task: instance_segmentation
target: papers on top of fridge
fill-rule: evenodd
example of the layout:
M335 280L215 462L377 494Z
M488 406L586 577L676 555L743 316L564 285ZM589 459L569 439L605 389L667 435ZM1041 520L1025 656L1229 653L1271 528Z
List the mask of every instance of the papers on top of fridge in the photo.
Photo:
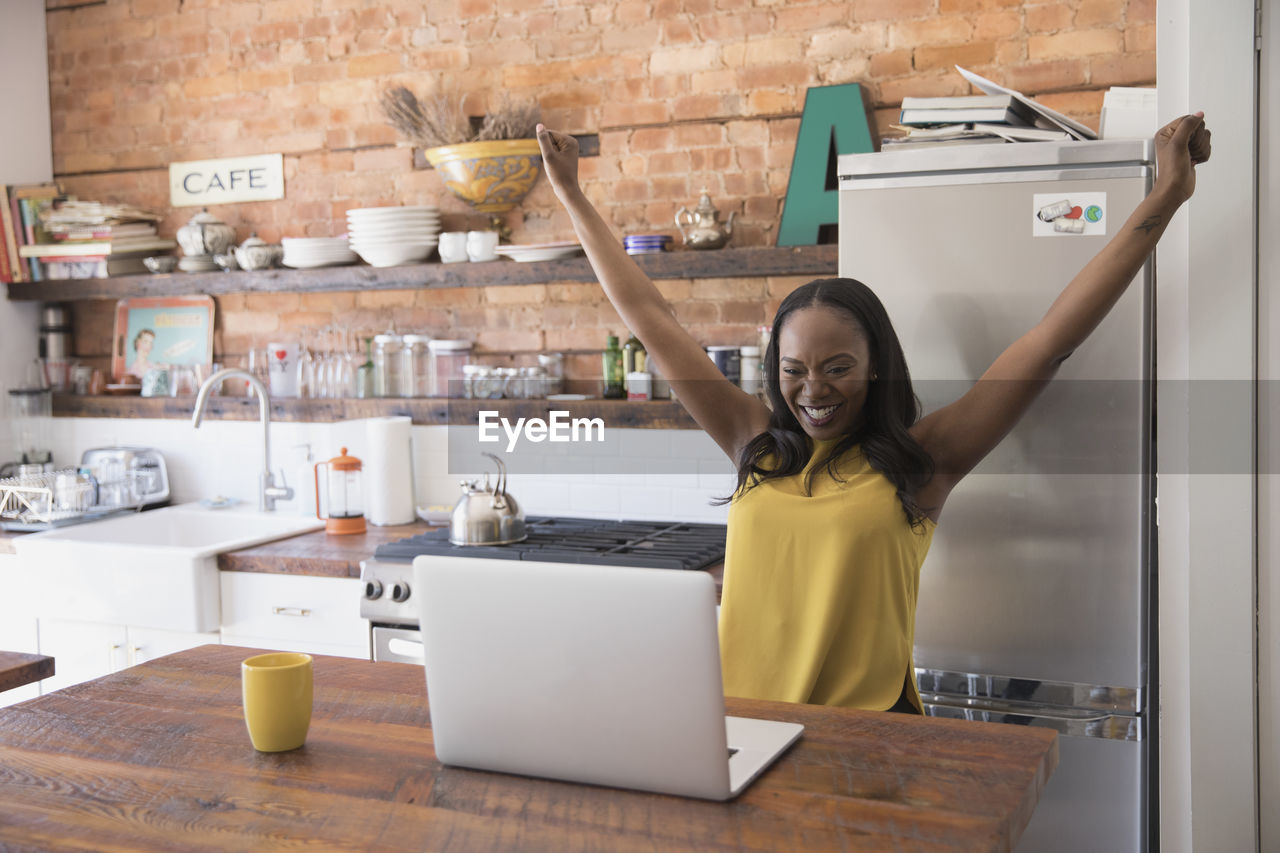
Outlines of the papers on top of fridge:
M1042 105L1019 92L1001 86L957 65L956 69L967 81L985 93L991 95L1008 95L1013 97L1036 114L1038 118L1053 127L1067 132L1074 138L1084 140L1097 139L1097 134L1086 126L1060 113Z
M882 139L882 145L964 141L1015 142L1042 141L1063 141L1076 138L1062 130L974 122L931 127L911 127L900 125L891 125L891 129L903 132L903 137Z

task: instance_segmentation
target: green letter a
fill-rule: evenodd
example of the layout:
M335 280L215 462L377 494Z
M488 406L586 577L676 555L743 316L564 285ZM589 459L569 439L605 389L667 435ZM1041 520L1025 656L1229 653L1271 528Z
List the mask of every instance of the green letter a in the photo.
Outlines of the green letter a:
M814 245L819 244L823 226L837 224L838 204L835 157L839 154L874 152L860 85L852 83L808 88L776 245L781 246Z

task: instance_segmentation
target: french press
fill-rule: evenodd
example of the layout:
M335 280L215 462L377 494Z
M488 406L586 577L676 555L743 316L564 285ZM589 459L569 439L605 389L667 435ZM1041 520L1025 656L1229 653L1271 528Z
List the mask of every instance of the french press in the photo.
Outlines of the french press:
M347 447L342 447L339 456L318 463L314 466L316 485L316 516L325 521L325 533L337 535L361 534L367 531L362 502L362 463L360 459L347 455ZM327 469L322 481L320 470L323 466ZM323 494L325 511L321 513L321 498Z

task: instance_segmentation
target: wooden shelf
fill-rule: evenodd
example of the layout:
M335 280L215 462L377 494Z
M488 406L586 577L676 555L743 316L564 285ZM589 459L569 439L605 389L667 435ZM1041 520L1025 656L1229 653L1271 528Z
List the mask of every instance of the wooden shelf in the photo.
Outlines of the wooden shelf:
M479 410L497 411L501 416L513 421L520 417L546 418L549 411L567 411L572 418L601 418L609 428L694 429L696 425L678 401L639 401L592 399L580 401L516 400L478 400L427 398L391 398L384 399L315 400L272 399L270 416L273 421L298 422L332 422L384 416L410 416L414 424L433 425L464 425L477 423ZM190 419L194 408L194 397L84 396L54 395L53 415L64 417ZM209 397L205 417L209 419L256 421L260 415L256 397Z
M435 262L395 267L343 266L304 270L282 269L254 271L136 275L97 279L12 283L7 286L10 300L69 301L198 294L217 295L258 292L303 292L472 287L597 280L585 256L555 261L520 263L504 260L482 263L443 264ZM730 278L801 275L836 275L837 245L812 246L730 248L706 251L687 250L635 256L635 260L651 279Z

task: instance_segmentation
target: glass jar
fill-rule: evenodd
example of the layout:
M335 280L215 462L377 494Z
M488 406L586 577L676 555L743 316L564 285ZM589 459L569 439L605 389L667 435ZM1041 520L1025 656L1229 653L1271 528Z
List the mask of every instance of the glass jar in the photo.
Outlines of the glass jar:
M459 395L464 377L463 368L470 360L472 342L463 340L431 340L428 345L431 355L431 375L430 396L447 397Z
M402 396L403 350L404 346L403 337L392 332L376 335L373 340L374 396L381 398Z
M494 372L496 379L496 384L501 392L496 396L510 399L523 399L523 391L517 368L495 368Z
M467 364L462 367L463 377L462 383L463 391L463 397L466 399L475 399L479 397L477 390L477 382L482 380L484 375L488 374L488 368L482 365L472 364Z
M431 353L429 347L431 336L418 334L408 334L403 337L403 369L401 379L401 396L412 397L422 397L431 396L432 372Z
M519 369L523 387L524 399L538 399L545 398L548 393L555 393L547 390L549 379L545 368L538 366L527 366Z
M546 377L543 387L543 396L562 393L564 380L564 356L560 353L542 353L537 356L539 365L544 370Z
M493 367L482 365L474 365L475 369L473 377L473 390L474 398L484 400L501 398L503 390L503 378L497 375Z

